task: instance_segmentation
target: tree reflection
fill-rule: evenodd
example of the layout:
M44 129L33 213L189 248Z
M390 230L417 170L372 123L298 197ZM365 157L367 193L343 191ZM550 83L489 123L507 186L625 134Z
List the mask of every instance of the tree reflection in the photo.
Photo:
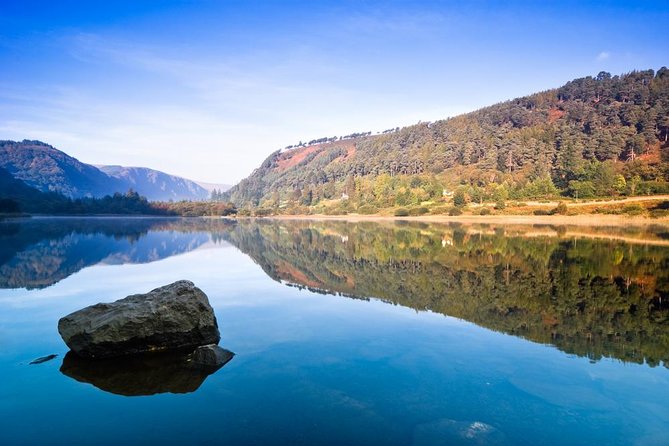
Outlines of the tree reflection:
M357 298L374 298L419 310L427 310L467 320L488 328L557 347L564 351L597 360L605 356L654 366L669 363L669 249L661 237L633 229L591 233L581 228L440 225L327 222L240 222L228 235L228 240L250 256L275 280L321 293L332 293Z

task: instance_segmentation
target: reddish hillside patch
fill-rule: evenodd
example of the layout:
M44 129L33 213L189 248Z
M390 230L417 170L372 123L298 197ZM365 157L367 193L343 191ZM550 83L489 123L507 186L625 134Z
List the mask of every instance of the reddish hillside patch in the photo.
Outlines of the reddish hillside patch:
M346 141L343 143L336 143L338 147L342 147L346 149L347 153L333 160L332 163L338 163L345 160L352 158L356 153L356 146L354 141Z
M307 155L314 152L320 148L320 144L311 146L295 149L290 150L282 154L282 158L276 163L278 164L277 169L282 171L294 166L295 166L305 159Z
M347 159L353 157L356 153L356 146L354 142L351 142L349 146L345 148L347 149L347 151L346 155L342 158L344 159Z
M565 112L556 108L553 108L548 110L548 119L549 123L553 123L559 119L563 116L564 116Z
M656 143L649 145L645 153L637 157L637 159L647 162L650 164L661 163L661 146L659 142Z
M283 153L277 163L277 170L284 171L299 164L301 162L310 154L322 150L322 152L317 156L324 156L328 151L324 149L339 148L344 148L347 150L346 154L335 159L331 162L337 163L355 156L356 150L355 142L351 140L329 143L317 144L310 146L299 148L289 150Z

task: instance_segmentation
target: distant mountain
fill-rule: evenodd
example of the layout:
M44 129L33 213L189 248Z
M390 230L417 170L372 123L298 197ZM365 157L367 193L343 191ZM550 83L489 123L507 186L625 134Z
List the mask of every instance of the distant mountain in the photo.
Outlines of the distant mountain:
M560 195L581 198L604 196L667 193L669 186L669 69L664 67L656 72L648 70L613 76L605 72L571 81L561 87L504 102L453 118L387 130L378 135L362 132L340 137L324 137L275 151L248 177L229 190L224 196L239 207L256 206L305 212L305 206L323 206L320 211L359 212L398 206L420 206L441 201L444 191L460 190L468 201L520 200Z
M31 199L36 198L42 195L43 193L29 186L24 182L13 177L7 170L0 168L0 189L2 198L15 200L16 202L26 199Z
M206 200L210 195L210 191L193 181L149 168L139 167L107 166L101 165L96 167L111 177L120 181L149 199L153 201Z
M195 181L198 185L205 189L210 193L214 191L215 190L219 192L224 192L230 189L233 185L228 184L210 183L198 181Z
M35 212L42 213L59 213L67 204L67 198L60 194L55 192L43 192L29 186L24 182L13 177L7 170L0 168L0 213L6 212L7 213L26 212L31 213Z
M43 192L57 192L69 197L81 197L88 196L97 197L116 192L124 192L128 189L125 184L117 179L109 176L95 167L84 163L45 143L38 141L23 140L22 142L8 141L0 141L0 167L4 168L14 177L24 182L28 185Z
M101 198L87 197L74 199L56 192L43 192L29 186L22 181L15 178L4 169L0 167L0 214L13 214L22 213L56 215L107 215L111 214L120 215L174 215L174 213L163 205L158 205L150 202L136 192L129 192Z
M28 186L43 192L55 192L71 198L90 197L100 197L118 192L124 193L132 189L151 201L184 200L204 200L210 197L210 192L193 181L148 168L113 166L95 166L83 163L50 145L39 141L26 140L18 141L0 141L0 168L4 169L13 177L23 182Z

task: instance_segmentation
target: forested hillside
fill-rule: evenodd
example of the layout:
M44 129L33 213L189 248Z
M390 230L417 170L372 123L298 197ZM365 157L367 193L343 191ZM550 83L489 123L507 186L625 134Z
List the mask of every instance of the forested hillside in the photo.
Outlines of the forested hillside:
M36 209L44 209L44 213L53 211L54 207L59 207L68 200L65 197L59 194L53 192L49 193L42 192L30 187L20 180L14 178L4 169L0 167L0 214L15 214L23 212L30 212Z
M69 197L100 196L117 192L124 192L128 189L122 182L115 178L110 177L92 165L83 163L48 144L38 141L25 140L21 141L8 141L0 141L0 167L8 171L13 177L22 181L28 185L43 192L56 192Z
M99 198L83 198L73 199L56 192L43 192L29 186L22 181L15 178L4 169L0 167L0 214L18 214L22 213L62 215L91 215L114 214L172 215L176 213L164 206L157 206L135 192L131 190L124 194L117 193Z
M100 197L117 193L124 193L131 189L151 201L205 200L210 197L210 192L193 181L152 169L140 167L106 166L94 166L80 161L46 143L31 140L15 141L5 140L0 142L0 168L4 168L15 178L24 182L29 186L43 192L55 192L71 198Z
M540 198L562 196L581 198L662 193L669 193L669 69L664 67L656 72L648 69L614 77L606 72L572 81L559 88L498 104L467 114L440 121L387 130L377 135L364 132L341 138L325 137L274 152L247 178L227 192L227 197L239 207L258 207L287 212L302 212L307 206L346 211L372 211L385 207L430 204L456 193L468 201Z

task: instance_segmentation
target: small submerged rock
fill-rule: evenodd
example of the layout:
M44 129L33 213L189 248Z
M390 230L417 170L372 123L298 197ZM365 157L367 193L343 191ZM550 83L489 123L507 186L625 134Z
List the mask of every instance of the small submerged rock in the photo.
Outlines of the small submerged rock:
M44 356L36 359L30 362L29 365L34 365L44 363L56 358L59 355L55 354L49 354L51 355Z
M182 280L153 290L148 293L132 295L111 303L99 303L74 312L60 319L58 325L58 330L61 336L70 349L79 356L87 358L105 358L149 352L173 350L191 350L198 346L219 343L220 336L215 315L206 295L190 281Z
M188 359L192 366L196 367L212 369L217 369L223 366L233 358L234 353L224 349L219 346L214 344L207 345L198 347L195 351L190 354Z

